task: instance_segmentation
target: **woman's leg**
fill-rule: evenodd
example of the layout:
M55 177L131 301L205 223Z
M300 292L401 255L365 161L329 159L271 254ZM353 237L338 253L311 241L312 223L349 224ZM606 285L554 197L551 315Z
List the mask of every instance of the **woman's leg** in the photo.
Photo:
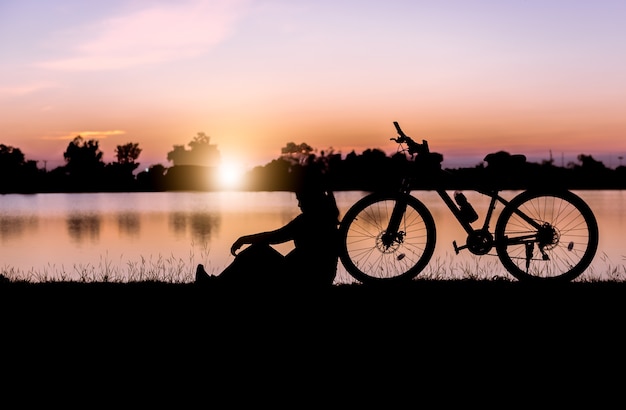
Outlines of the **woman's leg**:
M250 246L239 253L231 264L222 271L218 276L220 282L248 284L274 284L283 280L284 273L285 257L279 252L271 246L258 244Z
M337 270L338 259L331 255L321 255L307 256L302 254L298 249L294 249L285 256L285 275L287 279L295 285L303 286L309 288L321 288L331 286L334 282L336 276Z

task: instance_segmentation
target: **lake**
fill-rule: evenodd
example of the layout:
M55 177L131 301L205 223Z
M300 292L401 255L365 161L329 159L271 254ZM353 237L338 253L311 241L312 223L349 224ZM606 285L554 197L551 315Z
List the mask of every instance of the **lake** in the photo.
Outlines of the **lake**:
M196 265L201 262L210 273L218 273L234 259L229 252L232 242L241 235L274 229L288 222L299 213L295 196L292 192L179 192L0 195L0 241L2 248L0 271L7 276L35 281L56 280L110 280L117 281L154 279L184 282L193 280ZM496 255L475 256L466 251L455 254L452 242L465 243L466 235L434 191L414 191L413 195L422 200L432 212L437 226L437 243L433 260L419 277L447 279L470 277L487 278L498 276L512 278L500 265ZM622 280L625 276L626 252L624 244L626 193L620 190L574 191L589 204L598 219L600 234L599 248L595 260L580 279ZM342 216L349 207L366 193L359 191L335 192ZM465 194L481 216L488 206L488 199L470 191ZM354 282L339 263L337 283ZM288 243L276 246L283 253L289 252L293 244ZM512 198L516 191L504 191L505 198Z

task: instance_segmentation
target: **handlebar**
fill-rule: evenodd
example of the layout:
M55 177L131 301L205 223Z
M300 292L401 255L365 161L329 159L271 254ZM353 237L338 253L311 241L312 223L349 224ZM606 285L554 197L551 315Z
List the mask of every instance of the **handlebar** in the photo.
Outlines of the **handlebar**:
M394 121L394 125L399 136L399 137L390 139L400 144L404 143L407 145L409 154L413 155L416 154L428 154L430 153L427 141L422 139L422 145L416 142L402 131L398 122Z

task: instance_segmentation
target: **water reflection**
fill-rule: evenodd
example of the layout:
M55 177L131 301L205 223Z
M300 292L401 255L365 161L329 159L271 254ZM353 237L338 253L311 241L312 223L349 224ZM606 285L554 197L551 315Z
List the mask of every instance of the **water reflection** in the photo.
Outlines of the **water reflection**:
M219 228L220 220L215 214L192 213L190 216L191 229L192 237L195 241L202 243L209 240L213 231L217 228Z
M117 223L119 232L121 236L138 237L140 233L140 216L138 212L121 212L117 217Z
M190 233L192 238L195 242L202 243L208 242L211 239L212 233L220 227L220 216L214 213L198 212L173 212L169 218L169 224L174 233L179 237L186 237Z
M79 244L88 240L94 243L97 243L100 235L101 219L99 214L91 213L84 213L80 214L73 214L69 216L66 221L69 235L72 240Z
M169 225L172 231L179 237L183 236L186 232L187 222L186 214L183 212L173 212L169 218Z
M33 216L26 217L18 215L2 215L0 218L0 237L3 242L12 240L20 237L29 229L36 230L38 225L38 220Z

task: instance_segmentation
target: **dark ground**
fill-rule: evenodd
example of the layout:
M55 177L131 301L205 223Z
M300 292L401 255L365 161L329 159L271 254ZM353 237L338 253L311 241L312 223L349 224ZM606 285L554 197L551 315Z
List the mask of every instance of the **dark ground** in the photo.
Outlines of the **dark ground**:
M263 401L266 394L277 394L284 399L285 390L314 401L331 390L360 399L380 400L382 391L397 391L387 401L410 393L416 403L422 400L414 392L430 393L429 385L459 389L476 386L491 399L504 392L520 404L540 391L567 390L567 397L587 391L599 382L611 391L607 382L619 384L624 381L626 282L569 283L559 286L540 286L511 281L419 281L396 288L341 285L319 292L287 292L252 289L197 288L194 284L141 283L86 283L0 284L4 359L3 372L24 383L61 383L73 391L77 389L101 395L103 390L139 392L134 388L140 385L152 392L149 400L170 395L179 385L193 393L217 394L215 386L256 386L266 383L273 387L255 399ZM251 397L237 393L230 397L237 400ZM132 395L143 404L141 395ZM439 400L453 399L444 394Z

